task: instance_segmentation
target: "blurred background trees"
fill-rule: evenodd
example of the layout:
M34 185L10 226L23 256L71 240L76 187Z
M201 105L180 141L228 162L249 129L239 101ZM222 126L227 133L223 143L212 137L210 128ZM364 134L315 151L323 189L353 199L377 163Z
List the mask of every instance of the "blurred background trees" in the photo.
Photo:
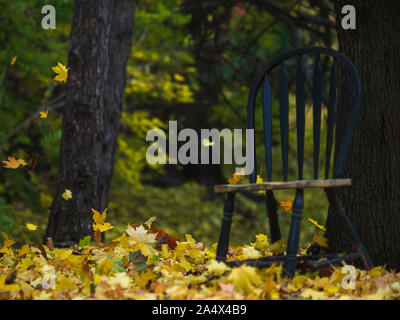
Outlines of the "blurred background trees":
M133 42L127 69L127 83L109 202L111 223L117 227L108 232L117 234L123 230L127 223L141 223L151 216L159 217L159 226L180 237L189 232L198 240L211 244L217 241L224 198L213 195L212 185L225 182L233 175L233 165L189 166L171 165L150 167L145 160L146 147L145 136L148 130L155 127L166 127L169 120L177 120L180 127L203 128L245 128L248 88L254 75L263 64L275 55L296 46L319 45L337 49L334 7L329 0L279 1L260 0L236 1L143 0L137 5ZM42 2L37 0L15 1L0 0L1 12L0 27L0 40L5 44L0 51L0 101L2 110L0 120L0 158L5 159L10 155L28 160L39 154L39 160L34 176L21 171L0 170L0 228L22 243L28 240L40 242L46 226L56 185L66 86L55 82L51 67L60 62L66 65L73 6L73 0L47 1L57 8L57 30L42 30L40 26ZM232 236L233 243L252 240L254 234L268 232L263 195L239 195ZM306 195L305 218L310 217L324 223L328 206L323 193L308 191ZM315 229L305 221L303 243L309 243ZM39 225L39 232L26 234L24 226L26 220ZM283 232L287 231L290 215L282 211ZM48 119L38 119L38 111L44 108L49 109ZM277 192L277 199L293 198L292 192ZM266 178L262 161L258 161L260 174ZM256 131L257 143L262 143L262 131ZM18 58L14 65L9 64L14 55ZM279 131L274 142L279 143ZM279 163L279 152L274 152ZM278 117L273 121L278 125Z

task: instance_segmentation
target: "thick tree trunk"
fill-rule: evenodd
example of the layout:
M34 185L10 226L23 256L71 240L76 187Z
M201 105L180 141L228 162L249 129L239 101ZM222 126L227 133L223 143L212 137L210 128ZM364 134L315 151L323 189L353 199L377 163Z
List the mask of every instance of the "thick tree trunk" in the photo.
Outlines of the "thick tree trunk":
M363 91L359 120L345 171L345 176L353 178L353 187L341 190L340 195L349 216L371 256L375 264L383 265L400 270L400 145L400 58L400 2L396 0L379 1L373 0L335 0L335 6L338 22L339 49L351 59L359 70ZM339 251L345 247L340 233L342 224L334 214L329 214L327 224L329 242L332 249ZM341 28L342 7L349 4L355 6L357 21L356 30L345 30Z
M45 237L52 237L54 245L62 247L69 246L92 232L92 218L91 207L101 211L107 207L109 190L113 167L113 160L124 94L126 66L131 46L136 0L76 0L72 24L68 59L69 75L67 85L66 107L64 113L60 152L58 182ZM72 191L72 199L66 201L61 197L66 188Z

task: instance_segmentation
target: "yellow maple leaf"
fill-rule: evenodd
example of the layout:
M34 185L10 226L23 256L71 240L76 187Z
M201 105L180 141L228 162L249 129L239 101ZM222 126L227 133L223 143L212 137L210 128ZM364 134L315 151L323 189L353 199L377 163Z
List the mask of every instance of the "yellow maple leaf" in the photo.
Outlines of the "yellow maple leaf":
M313 300L317 300L326 299L324 292L318 291L313 289L307 288L300 294L300 296L306 299L310 299L311 298Z
M262 283L261 279L256 271L256 268L246 265L242 265L242 266L233 270L229 276L228 279L234 286L236 290L241 291L245 293L253 293L256 288L254 287Z
M13 65L14 65L17 59L17 56L14 56L11 61L10 64Z
M298 288L304 287L303 286L307 280L309 278L305 275L297 275L292 279L291 283L297 287Z
M33 224L29 223L26 223L26 226L28 230L33 231L37 230L37 226Z
M68 278L64 278L58 281L56 286L56 290L59 291L64 290L62 289L72 290L76 288L76 285L72 279Z
M60 82L66 82L68 75L68 69L63 65L59 62L58 61L58 65L54 67L52 67L52 70L58 75L53 79Z
M106 217L106 213L108 209L107 207L100 215L100 212L92 208L91 210L93 214L93 219L96 224L103 224Z
M286 248L286 240L284 239L280 239L269 246L268 250L275 255L284 253L284 252Z
M318 223L317 221L310 218L308 218L308 221L318 228L324 231L326 231L326 228Z
M113 228L113 226L109 223L107 222L103 224L93 224L93 229L96 230L100 230L100 232L104 232Z
M8 157L8 160L2 161L4 163L4 167L7 168L12 169L16 169L20 167L22 164L22 166L26 166L27 164L24 160L20 159L18 159L18 160L13 157L9 156L11 157Z
M375 267L368 271L368 275L373 278L381 276L385 271L385 270L382 266L378 266L376 267Z
M11 253L12 250L9 248L16 242L13 240L8 238L7 234L3 232L2 233L4 240L3 245L0 249L0 253L4 253L7 254Z
M62 198L66 200L68 200L72 198L72 193L69 189L65 189L65 190L62 195Z
M328 248L328 240L327 238L323 236L318 234L318 230L314 235L312 242L318 244L319 246Z
M174 74L174 78L176 81L183 82L185 80L183 76L179 74L174 73L176 74Z
M40 111L40 118L45 118L43 119L47 118L48 114L48 110L42 110L44 111Z
M265 253L269 246L269 241L267 236L263 234L259 234L255 236L256 238L256 242L250 244L253 246L257 249Z
M13 291L19 291L20 289L20 287L16 284L6 284L6 281L7 275L5 274L1 275L0 276L0 290Z
M141 288L145 287L149 281L151 281L157 278L157 276L152 270L148 269L146 269L140 276L136 278L135 282L138 287Z
M259 183L263 183L263 180L261 176L259 175L257 175L256 183L258 184ZM264 194L267 192L265 191L258 191L259 194Z
M21 248L21 249L18 250L18 255L19 257L29 253L31 252L30 249L31 248L27 245L23 245Z
M212 272L214 276L219 276L226 272L226 271L230 270L229 266L222 262L219 262L213 259L213 260L210 261L206 266L209 272Z
M93 214L93 218L94 222L93 224L93 228L95 231L97 230L101 232L104 232L113 228L113 227L109 222L105 222L106 216L106 215L108 208L106 208L100 215L100 212L92 208L91 210Z
M98 261L96 269L96 272L102 274L107 274L114 268L114 264L112 260L107 257L104 257Z

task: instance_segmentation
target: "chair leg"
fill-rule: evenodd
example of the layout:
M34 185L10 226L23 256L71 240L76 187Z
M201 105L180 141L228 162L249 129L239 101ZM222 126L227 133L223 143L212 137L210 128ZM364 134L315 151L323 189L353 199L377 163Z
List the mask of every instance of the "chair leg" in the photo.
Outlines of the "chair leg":
M234 208L234 204L235 192L230 192L232 193L228 193L227 200L224 206L223 216L221 230L217 248L216 260L221 262L225 262L228 251L231 225Z
M296 189L296 196L292 206L292 219L288 241L287 246L286 252L286 256L283 267L283 276L293 278L296 269L298 248L299 248L300 230L300 226L302 217L302 213L304 206L304 202L303 189Z
M348 235L353 242L360 251L365 259L362 259L364 263L366 268L369 269L374 266L373 262L369 255L360 238L353 226L345 211L345 210L341 201L337 195L335 190L332 188L326 188L325 191L327 195L329 203L334 211L336 213L340 216L343 221Z
M281 239L281 235L277 212L278 208L278 205L273 193L273 191L269 190L267 191L266 192L266 205L269 222L270 229L271 243L274 243Z

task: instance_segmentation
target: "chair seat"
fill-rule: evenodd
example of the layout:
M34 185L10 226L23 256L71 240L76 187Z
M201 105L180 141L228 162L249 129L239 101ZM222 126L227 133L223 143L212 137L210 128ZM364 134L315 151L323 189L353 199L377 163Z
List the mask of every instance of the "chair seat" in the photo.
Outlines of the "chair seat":
M263 191L266 190L289 189L321 188L331 188L336 187L351 186L351 179L322 179L320 180L304 180L284 182L268 182L252 184L242 184L238 185L230 184L218 185L214 186L214 193L240 192Z

